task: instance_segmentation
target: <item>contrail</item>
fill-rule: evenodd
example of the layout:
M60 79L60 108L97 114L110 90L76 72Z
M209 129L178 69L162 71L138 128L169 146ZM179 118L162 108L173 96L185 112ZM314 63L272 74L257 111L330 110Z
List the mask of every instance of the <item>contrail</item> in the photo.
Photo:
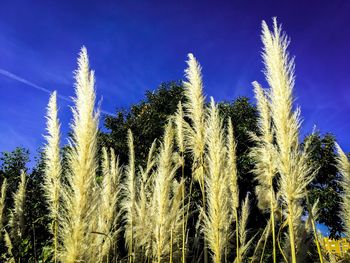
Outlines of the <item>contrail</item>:
M0 74L4 76L22 83L28 86L30 86L36 89L44 92L50 94L52 93L52 91L33 83L21 77L10 72L0 68ZM67 101L71 101L71 99L67 97L57 94L57 97Z
M52 92L51 90L47 89L36 84L23 78L8 71L0 68L0 74L4 76L13 80L15 80L24 84L31 87L49 94L53 93ZM68 97L61 95L57 94L57 97L66 101L71 102L73 100ZM112 115L113 115L112 113L105 111L101 109L100 112L105 114Z

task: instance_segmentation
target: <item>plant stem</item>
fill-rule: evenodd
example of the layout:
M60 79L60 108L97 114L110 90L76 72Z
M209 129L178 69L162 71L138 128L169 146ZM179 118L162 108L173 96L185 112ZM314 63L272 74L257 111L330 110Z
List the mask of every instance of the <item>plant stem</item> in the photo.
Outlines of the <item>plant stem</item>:
M184 263L186 262L185 253L186 255L185 246L186 238L186 234L187 218L183 217L182 222L183 220L182 229L182 236L183 240L182 241L182 263ZM185 212L185 193L184 174L184 154L185 153L181 152L182 163L181 167L182 177L183 186L182 191L182 198L183 216Z
M161 245L157 244L157 262L160 263L161 261L161 253L160 246ZM160 231L158 228L158 239L160 239Z
M170 239L171 237L170 244L170 259L169 263L172 263L173 261L173 228L171 228Z
M273 248L273 263L276 263L276 245L275 240L276 242L275 233L275 223L274 208L275 210L273 201L274 193L272 182L271 183L271 201L270 199L271 219L272 234Z
M133 223L131 218L131 245L129 253L129 262L132 263L133 263Z
M265 251L267 240L267 236L264 241L264 244L262 252L260 259L260 263L263 263L263 259Z
M57 238L58 230L58 226L57 217L54 221L54 262L57 263Z
M291 251L292 263L296 263L297 262L296 259L295 241L294 231L293 220L293 210L291 202L288 203L289 213L288 217L289 231L289 235Z
M203 177L202 183L203 187L202 193L203 207L203 212L205 215L206 211L206 197L205 192L204 179L204 175ZM207 246L207 241L204 235L204 263L208 263L208 259Z
M286 263L288 263L288 261L285 255L281 246L280 240L280 236L282 229L286 226L287 222L285 220L285 222L281 224L277 235L277 241L279 249L283 258ZM282 210L281 208L281 212L282 214Z
M316 244L319 257L320 263L324 263L320 245L319 242L317 234L317 232L315 224L314 217L312 213L312 209L310 204L309 201L308 195L306 195L306 199L309 212L309 215L311 219L312 229L313 229L314 239Z
M241 262L240 255L239 237L239 230L238 213L237 208L235 208L235 212L236 228L236 255L237 263L240 263Z
M203 213L206 214L206 198L205 189L204 170L204 164L203 155L201 155L199 161L199 169L201 169L202 174L199 176L200 180L199 181L202 194L202 205ZM204 255L204 263L208 263L207 243L207 241L205 235L204 236L204 247L203 251Z
M215 258L217 258L213 261L216 263L221 263L221 252L219 248L220 248L220 238L219 234L217 236L217 250L215 254ZM217 229L217 230L218 234L220 232L220 229Z

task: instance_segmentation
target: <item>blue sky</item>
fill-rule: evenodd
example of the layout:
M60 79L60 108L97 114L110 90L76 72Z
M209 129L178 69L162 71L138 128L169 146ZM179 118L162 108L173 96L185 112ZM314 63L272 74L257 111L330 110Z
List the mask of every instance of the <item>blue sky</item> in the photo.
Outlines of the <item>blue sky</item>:
M302 130L303 134L311 131L314 125L322 132L331 132L335 134L340 144L346 151L350 151L350 65L350 1L341 0L327 1L265 1L253 0L231 1L43 1L13 1L1 1L0 7L0 151L11 150L20 145L30 149L32 153L43 143L42 136L45 132L45 109L49 96L48 91L57 90L62 98L58 100L64 136L69 128L68 123L71 117L68 98L74 94L72 73L76 66L76 57L82 44L88 48L92 67L96 71L98 99L103 98L102 107L105 112L115 112L116 108L127 107L143 98L145 91L155 89L161 82L182 79L187 53L192 52L202 64L206 94L218 100L232 100L240 96L253 97L251 82L255 80L263 82L260 33L262 19L266 19L271 25L271 18L276 15L291 39L290 54L296 56L296 85L295 89L296 103L301 106L304 121Z

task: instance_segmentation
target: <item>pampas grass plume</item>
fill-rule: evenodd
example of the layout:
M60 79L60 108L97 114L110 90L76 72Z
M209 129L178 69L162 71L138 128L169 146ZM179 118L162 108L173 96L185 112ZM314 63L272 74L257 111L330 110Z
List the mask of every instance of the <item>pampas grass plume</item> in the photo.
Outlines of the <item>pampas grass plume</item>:
M342 204L342 209L341 213L342 217L345 227L345 232L348 238L349 236L350 238L350 163L348 158L339 145L337 145L338 155L338 164L337 166L342 176L342 185L343 189Z
M227 185L229 181L225 172L225 164L226 154L222 120L220 118L217 106L212 98L209 110L206 137L208 151L207 155L208 173L205 178L207 194L207 211L204 215L204 231L209 247L213 254L213 261L219 263L224 259L223 255L227 240L227 232L230 224L229 201L228 190Z
M68 184L64 186L63 197L64 205L62 219L62 225L60 229L60 236L62 237L63 249L61 253L61 260L68 263L72 263L78 261L92 261L96 260L96 250L94 247L96 235L91 233L96 229L97 216L96 215L96 200L95 181L97 165L96 160L96 150L98 122L98 118L99 114L94 111L95 101L95 86L94 74L89 68L89 62L86 48L84 46L79 54L78 63L78 69L75 73L76 84L75 86L76 98L74 98L75 105L72 109L73 114L72 129L72 148L69 155L69 165Z
M204 108L205 98L203 95L203 88L201 72L201 67L200 65L192 54L189 54L187 63L188 67L185 71L185 75L187 79L184 83L186 100L184 104L185 112L186 116L190 119L192 126L185 126L186 130L186 142L191 153L193 157L193 163L197 165L194 168L194 178L200 182L202 189L204 186L204 176L203 157L205 146L205 119Z
M5 178L2 183L1 187L0 198L0 239L1 237L2 229L4 220L5 202L6 197L7 183L7 179Z
M16 191L13 195L14 205L14 207L11 212L10 222L10 226L12 230L12 236L20 239L23 236L24 232L24 225L25 227L24 220L25 222L24 212L26 197L26 174L23 170L21 173L20 180L18 187Z
M50 97L47 109L47 134L45 138L47 142L45 149L45 173L43 187L46 199L48 204L48 208L50 212L50 217L52 221L51 232L53 234L54 252L54 261L57 262L58 244L58 231L59 209L60 198L61 184L60 180L61 172L60 147L60 124L57 115L57 97L56 92L54 92Z
M294 71L294 60L289 58L287 48L289 44L289 40L286 35L282 32L281 27L277 25L277 21L275 17L273 20L273 29L271 32L266 24L263 20L262 27L262 40L264 45L263 56L265 67L265 75L270 88L269 96L271 101L271 110L278 151L278 170L281 176L279 185L282 199L287 209L287 217L289 228L289 236L291 251L292 262L296 263L296 230L300 222L303 209L301 203L307 192L306 188L313 178L312 168L309 166L307 148L303 151L300 150L299 145L300 109L293 111L292 105L293 103Z

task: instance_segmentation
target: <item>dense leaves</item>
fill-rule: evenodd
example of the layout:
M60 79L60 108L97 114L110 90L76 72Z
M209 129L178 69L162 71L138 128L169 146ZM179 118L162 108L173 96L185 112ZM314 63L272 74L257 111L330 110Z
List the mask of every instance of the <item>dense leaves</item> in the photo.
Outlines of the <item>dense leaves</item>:
M314 202L319 198L319 222L328 226L330 232L329 235L333 238L339 238L343 230L343 224L339 214L341 201L341 194L342 190L340 181L341 179L336 166L335 137L331 134L326 134L322 137L318 132L306 138L306 140L310 140L311 145L310 160L317 169L318 167L318 171L314 179L309 186L310 196L310 201Z

